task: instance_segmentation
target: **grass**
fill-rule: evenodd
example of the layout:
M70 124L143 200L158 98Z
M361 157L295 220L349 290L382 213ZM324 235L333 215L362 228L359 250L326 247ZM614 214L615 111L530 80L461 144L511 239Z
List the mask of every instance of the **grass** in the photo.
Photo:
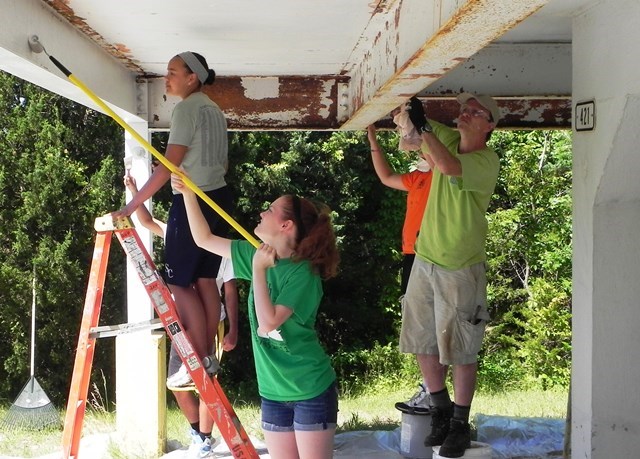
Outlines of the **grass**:
M365 394L351 396L343 395L340 400L340 409L338 421L338 432L362 430L393 430L400 426L401 414L393 407L396 401L405 400L413 394L414 387L383 387L373 387ZM472 417L477 413L503 416L561 418L566 417L567 391L514 391L492 394L477 393L472 406ZM8 432L0 430L0 459L11 457L25 458L42 456L60 451L62 440L62 430L52 430L37 432ZM231 398L234 408L246 431L254 438L263 439L260 424L259 407L257 401ZM82 436L101 433L112 433L115 429L115 413L93 408L87 411ZM187 425L182 415L177 408L169 408L167 415L167 438L177 440L185 445L189 442ZM113 457L125 457L122 453L118 453L116 445L112 445ZM8 407L0 407L0 419L4 419Z

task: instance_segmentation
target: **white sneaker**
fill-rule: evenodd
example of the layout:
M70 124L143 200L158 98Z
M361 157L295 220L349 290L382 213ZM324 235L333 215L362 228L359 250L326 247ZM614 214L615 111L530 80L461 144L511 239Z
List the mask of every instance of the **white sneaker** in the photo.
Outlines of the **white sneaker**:
M430 398L429 393L423 383L419 383L419 390L408 400L404 402L398 402L395 404L395 408L404 413L417 415L430 413Z
M184 364L181 365L177 372L167 378L166 384L169 389L176 388L182 388L193 384L191 377Z
M211 437L207 437L200 446L199 454L199 458L203 459L204 458L208 458L215 457L214 449L220 441Z
M188 449L188 457L196 458L199 457L201 447L204 442L201 438L198 432L191 428L189 434L190 434L191 442Z

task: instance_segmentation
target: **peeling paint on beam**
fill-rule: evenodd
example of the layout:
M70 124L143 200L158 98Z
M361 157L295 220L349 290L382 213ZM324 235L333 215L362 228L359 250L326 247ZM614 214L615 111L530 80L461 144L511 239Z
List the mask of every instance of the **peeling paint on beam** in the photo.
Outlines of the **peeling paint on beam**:
M367 51L360 62L351 72L350 119L342 126L345 130L362 129L377 118L378 112L375 107L397 106L411 96L418 93L525 19L546 4L548 0L468 0L426 40L415 43L415 52L409 57L399 56L393 42L399 43L400 38L409 34L402 29L409 23L415 27L417 18L407 18L403 7L412 3L406 0L396 4L397 8L380 29L372 49ZM426 14L418 19L428 25L433 19ZM393 63L393 72L388 70Z
M492 0L476 0L465 3L437 33L429 40L423 46L412 59L408 60L398 71L398 80L408 80L409 84L416 80L421 81L422 88L445 74L497 38L520 23L544 5L549 0L510 0L499 2ZM412 88L408 95L416 93Z
M570 97L526 98L503 98L495 97L501 111L501 119L498 125L498 129L570 129L572 112ZM425 99L421 98L428 117L451 127L455 127L455 120L458 116L460 104L454 99L448 98L431 98ZM388 116L377 123L378 127L392 129L396 127Z
M306 77L292 77L218 77L214 85L205 88L205 93L220 106L228 120L230 129L242 130L261 129L266 130L289 129L316 130L333 130L339 127L338 115L339 85L348 82L348 77L326 77L322 76Z
M499 127L523 129L551 129L555 128L570 129L572 118L571 98L561 98L557 99L549 98L542 98L540 99L497 99L499 105L502 113L502 117Z
M126 45L121 43L112 44L107 42L101 35L88 25L84 19L76 15L74 11L69 5L69 0L41 0L56 12L60 16L66 20L70 25L93 41L107 53L122 63L126 68L139 74L144 73L142 68L130 57L130 51Z

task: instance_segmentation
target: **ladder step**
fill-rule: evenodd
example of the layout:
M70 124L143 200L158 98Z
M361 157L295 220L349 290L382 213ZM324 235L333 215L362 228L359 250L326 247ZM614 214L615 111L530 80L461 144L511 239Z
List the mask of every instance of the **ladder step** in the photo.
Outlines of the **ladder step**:
M89 337L93 339L111 337L123 334L146 330L151 330L160 329L164 327L160 319L156 318L150 320L133 323L128 323L115 325L91 327Z

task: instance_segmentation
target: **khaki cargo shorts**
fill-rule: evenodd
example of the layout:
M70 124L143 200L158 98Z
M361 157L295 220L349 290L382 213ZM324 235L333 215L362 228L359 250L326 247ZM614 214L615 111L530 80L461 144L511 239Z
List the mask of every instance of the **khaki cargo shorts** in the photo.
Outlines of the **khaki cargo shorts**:
M400 339L400 351L404 353L438 355L442 365L469 364L476 362L489 316L486 303L486 267L484 261L462 269L453 271L445 269L416 257L413 265L407 290L402 302L402 325Z

